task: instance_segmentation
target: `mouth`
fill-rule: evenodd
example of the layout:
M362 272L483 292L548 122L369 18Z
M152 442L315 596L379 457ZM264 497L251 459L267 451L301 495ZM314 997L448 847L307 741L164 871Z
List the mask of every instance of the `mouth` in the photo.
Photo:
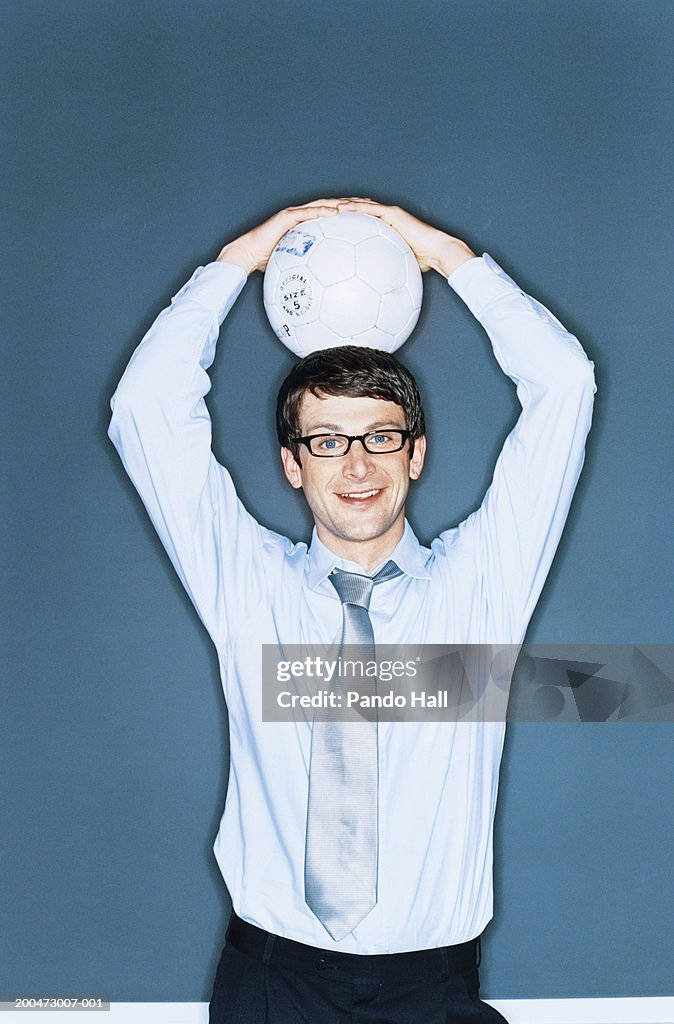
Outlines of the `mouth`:
M347 504L360 506L372 504L382 492L382 488L371 488L367 490L338 493L338 497Z

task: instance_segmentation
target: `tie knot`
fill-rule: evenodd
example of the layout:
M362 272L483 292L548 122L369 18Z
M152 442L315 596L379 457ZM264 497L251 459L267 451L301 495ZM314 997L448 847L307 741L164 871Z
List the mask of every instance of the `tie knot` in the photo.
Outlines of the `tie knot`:
M374 582L371 577L343 570L335 569L329 578L342 603L356 605L366 609L369 608Z
M389 560L373 577L338 569L333 570L329 578L343 604L352 604L368 609L374 585L396 577L402 575L402 571L393 560Z

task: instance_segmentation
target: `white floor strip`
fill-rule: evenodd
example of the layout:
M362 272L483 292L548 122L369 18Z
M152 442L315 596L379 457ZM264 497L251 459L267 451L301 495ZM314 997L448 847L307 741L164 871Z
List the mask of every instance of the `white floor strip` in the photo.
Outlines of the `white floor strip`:
M654 998L574 999L544 1000L490 1000L511 1024L674 1024L674 997ZM97 1024L208 1024L208 1006L204 1003L112 1003L109 1011L35 1010L0 1010L0 1024Z
M674 997L658 998L559 999L555 1000L489 1000L512 1024L674 1024Z

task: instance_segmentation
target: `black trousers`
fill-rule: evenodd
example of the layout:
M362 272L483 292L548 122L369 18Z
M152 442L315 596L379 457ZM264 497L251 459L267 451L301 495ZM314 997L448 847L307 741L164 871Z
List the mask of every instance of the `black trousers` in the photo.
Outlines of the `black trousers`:
M233 915L216 974L209 1012L209 1024L508 1024L500 1013L479 999L479 940L448 947L397 954L371 956L332 952L268 934Z

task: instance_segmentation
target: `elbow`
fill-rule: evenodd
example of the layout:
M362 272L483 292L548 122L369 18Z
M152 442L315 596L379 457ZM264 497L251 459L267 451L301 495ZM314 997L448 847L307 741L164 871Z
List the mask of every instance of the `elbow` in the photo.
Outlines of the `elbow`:
M578 360L578 366L576 370L577 378L577 386L581 392L585 393L592 400L597 390L594 363L584 355L582 360Z
M123 439L128 433L130 426L137 421L137 412L141 405L139 396L134 394L134 389L129 386L128 382L123 377L110 400L111 416L107 431L107 435L118 451L123 444Z
M569 410L576 410L576 415L591 419L596 387L593 362L589 360L580 347L567 351L562 358L558 358L548 366L537 383L518 392L523 408L531 401L545 405L548 411L547 415L555 419L564 418Z
M108 427L107 432L108 437L115 447L119 450L121 442L123 417L123 404L120 400L119 391L119 386L110 400L111 416Z
M585 424L585 433L589 431L593 416L594 402L594 396L596 392L596 385L594 373L594 364L583 354L581 358L574 359L574 366L565 373L563 383L560 389L560 404L570 412L575 409L574 415L577 422Z
M566 414L572 415L579 430L582 425L582 430L586 435L592 423L596 385L593 362L586 357L583 352L573 359L573 366L567 369L563 376L563 383L560 389L560 406L557 412L562 419ZM562 408L567 411L562 413Z
M572 393L592 402L597 389L593 362L589 359L580 345L576 342L574 347L568 349L566 357L556 369L556 386L566 394Z

